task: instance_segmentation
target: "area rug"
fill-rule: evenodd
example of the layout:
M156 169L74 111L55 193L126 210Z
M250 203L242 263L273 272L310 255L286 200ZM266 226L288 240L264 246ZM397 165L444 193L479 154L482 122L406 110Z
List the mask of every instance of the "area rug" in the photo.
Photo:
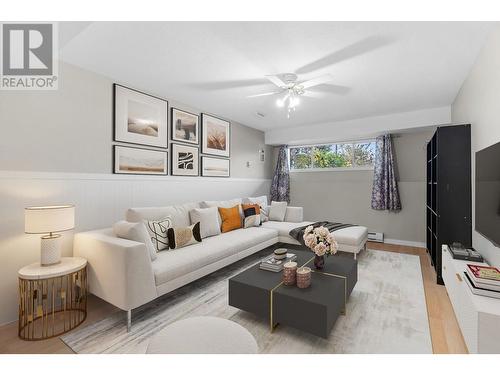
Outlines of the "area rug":
M229 319L247 328L257 341L261 353L432 353L432 348L419 256L368 249L358 256L358 281L348 301L347 315L339 317L328 339L320 338L286 326L280 326L270 334L268 321L239 310L228 305L228 278L247 268L269 253L265 251L254 255L177 290L133 311L133 325L130 333L126 333L125 312L118 312L93 324L76 330L60 337L75 353L145 353L149 339L167 325L177 320L195 316L214 316Z

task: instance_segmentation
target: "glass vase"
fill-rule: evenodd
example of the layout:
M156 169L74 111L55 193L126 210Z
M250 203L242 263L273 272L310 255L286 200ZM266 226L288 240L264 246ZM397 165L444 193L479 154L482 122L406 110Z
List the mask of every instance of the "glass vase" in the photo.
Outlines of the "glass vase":
M322 256L315 255L314 261L314 265L317 270L322 270L324 267L325 260L325 256L324 255Z

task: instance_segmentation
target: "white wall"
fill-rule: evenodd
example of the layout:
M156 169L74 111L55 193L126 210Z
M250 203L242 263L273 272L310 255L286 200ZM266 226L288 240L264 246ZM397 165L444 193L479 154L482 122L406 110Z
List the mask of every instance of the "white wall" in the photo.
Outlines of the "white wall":
M272 169L271 147L265 145L263 132L232 122L231 140L231 178L222 178L155 176L125 176L112 174L112 81L107 78L61 62L59 91L0 91L0 122L2 129L0 140L0 297L0 324L17 320L17 270L23 266L39 260L39 236L24 234L24 207L32 205L45 205L71 203L76 205L76 231L106 227L123 218L126 209L133 206L167 205L209 199L221 199L268 194ZM72 233L64 233L64 255L72 255ZM169 99L169 105L197 113L202 111ZM265 162L259 162L259 151L266 148L268 156ZM146 87L138 87L143 91L148 92ZM247 161L251 161L251 167L246 167Z
M24 235L24 207L32 205L43 205L72 203L76 205L76 227L74 232L111 226L115 222L122 219L127 208L132 207L163 205L205 200L213 200L269 194L270 181L266 179L210 178L171 177L153 176L149 177L103 174L28 172L16 172L0 171L0 295L2 302L0 306L0 324L17 320L17 270L25 265L39 260L39 235ZM63 233L64 241L63 255L72 255L72 232Z
M305 218L309 220L326 220L364 225L371 230L384 233L389 242L398 242L425 247L425 215L426 143L432 136L434 129L427 130L396 135L393 139L397 167L398 183L402 204L402 210L396 213L384 211L376 211L371 209L371 197L373 177L373 171L355 171L301 172L291 173L291 204L303 206Z
M449 124L451 120L450 106L418 110L410 112L396 113L380 116L375 116L331 123L317 124L286 129L278 129L267 131L265 135L266 144L276 145L285 144L308 144L334 142L348 140L365 139L379 135L387 132L396 133L409 129L417 129L422 127Z
M474 202L475 186L475 152L487 147L500 141L500 26L492 34L479 55L469 75L458 94L452 106L452 122L457 123L471 123L472 158L473 214L473 226L475 222ZM500 266L500 248L497 247L473 229L473 246L493 265Z

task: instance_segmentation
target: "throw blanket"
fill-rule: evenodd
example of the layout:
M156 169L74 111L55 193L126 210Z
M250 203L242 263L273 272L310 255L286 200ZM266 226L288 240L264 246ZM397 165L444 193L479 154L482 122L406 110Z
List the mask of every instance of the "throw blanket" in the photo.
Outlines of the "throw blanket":
M316 222L311 225L315 228L322 226L326 227L330 232L333 232L343 228L352 227L356 225L350 224L336 223L325 221L320 222ZM290 236L298 241L303 245L305 245L303 237L305 230L309 225L305 225L307 226L303 226L296 228L292 229L289 233Z

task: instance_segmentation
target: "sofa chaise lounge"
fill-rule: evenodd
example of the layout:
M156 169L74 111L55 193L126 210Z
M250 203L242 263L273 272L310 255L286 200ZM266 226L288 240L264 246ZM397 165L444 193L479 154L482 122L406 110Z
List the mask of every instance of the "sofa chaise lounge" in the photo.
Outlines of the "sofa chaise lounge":
M270 221L264 222L261 226L235 230L215 236L204 238L202 242L179 249L159 252L155 260L151 260L146 244L116 237L112 228L101 229L75 234L74 255L86 258L89 264L88 275L89 290L93 294L127 312L127 330L131 329L131 311L136 308L178 288L277 243L300 244L287 234L291 229L312 223L303 221L303 209L299 207L287 207L284 222ZM140 222L144 220L158 220L168 215L172 217L174 226L187 226L191 225L189 212L193 209L203 207L203 202L162 207L130 208L125 215L128 222ZM367 238L367 227L356 226L335 231L340 251L350 252L356 256L365 246Z

